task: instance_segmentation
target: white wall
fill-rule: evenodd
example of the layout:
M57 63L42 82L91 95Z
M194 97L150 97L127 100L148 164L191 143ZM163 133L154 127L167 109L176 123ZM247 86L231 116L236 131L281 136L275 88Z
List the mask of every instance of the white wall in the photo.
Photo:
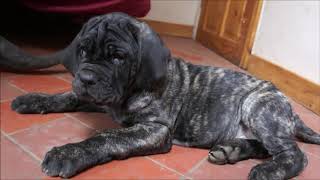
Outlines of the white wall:
M197 18L198 13L201 2L200 0L151 0L151 9L147 16L143 18L147 19L166 22L180 24L189 25L193 26L196 24Z
M318 84L320 84L320 57L319 53L320 49L320 35L319 37L320 29L320 1L264 1L262 13L253 48L253 54L270 61Z

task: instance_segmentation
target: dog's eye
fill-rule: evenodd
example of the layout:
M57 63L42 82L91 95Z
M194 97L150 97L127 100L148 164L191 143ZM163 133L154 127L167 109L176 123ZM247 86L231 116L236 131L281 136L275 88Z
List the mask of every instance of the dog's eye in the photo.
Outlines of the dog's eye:
M125 58L125 54L120 51L116 51L118 52L114 53L113 57L114 55L114 58L123 59Z
M86 51L82 49L81 51L80 49L80 57L85 57L87 55Z
M114 58L113 57L112 62L114 65L120 65L124 62L123 61L122 59Z
M108 47L107 47L109 51L114 49L114 45L108 45Z

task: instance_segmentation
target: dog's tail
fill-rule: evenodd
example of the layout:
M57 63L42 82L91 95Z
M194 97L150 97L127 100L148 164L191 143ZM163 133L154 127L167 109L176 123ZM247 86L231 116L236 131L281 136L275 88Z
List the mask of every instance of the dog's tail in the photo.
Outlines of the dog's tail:
M5 39L4 37L0 36L0 69L18 71L25 71L37 69L45 68L62 63L64 54L64 50L59 51L50 55L42 56L33 56L23 51L12 43Z
M319 134L315 132L310 128L306 126L302 120L300 119L298 115L294 115L294 118L296 122L296 137L304 142L309 143L315 144L319 144L320 146L320 134Z

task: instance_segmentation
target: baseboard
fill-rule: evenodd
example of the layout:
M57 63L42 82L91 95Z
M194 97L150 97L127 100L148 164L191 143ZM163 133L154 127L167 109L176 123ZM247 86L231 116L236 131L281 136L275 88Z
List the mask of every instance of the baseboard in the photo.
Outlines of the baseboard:
M140 19L140 20L145 22L150 26L158 33L164 35L169 35L181 37L188 38L192 38L193 32L193 26L178 24L171 23L167 22L157 21L145 19Z
M320 85L312 82L294 73L287 70L264 59L260 57L253 55L249 55L247 70L252 74L262 79L271 81L283 92L288 96L292 98L314 112L320 115Z

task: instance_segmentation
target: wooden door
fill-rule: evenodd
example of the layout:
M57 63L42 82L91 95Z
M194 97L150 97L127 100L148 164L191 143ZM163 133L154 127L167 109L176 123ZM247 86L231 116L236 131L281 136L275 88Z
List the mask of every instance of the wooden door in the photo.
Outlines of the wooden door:
M196 39L206 46L213 50L217 53L221 55L233 63L233 64L240 65L241 62L246 56L246 44L250 44L253 38L250 33L254 33L256 29L250 29L250 27L256 28L256 24L252 21L257 20L257 16L260 11L261 5L261 1L257 0L202 0L202 7L200 19ZM252 49L247 49L248 51ZM255 24L255 26L251 25Z

